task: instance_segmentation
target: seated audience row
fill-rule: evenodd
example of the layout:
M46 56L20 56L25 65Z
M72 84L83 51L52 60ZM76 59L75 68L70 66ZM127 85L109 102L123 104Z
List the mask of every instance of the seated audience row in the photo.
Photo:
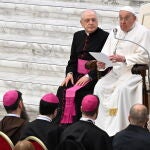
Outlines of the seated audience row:
M67 150L71 148L73 149L72 145L66 145L66 141L73 141L78 143L87 150L96 150L100 149L111 150L111 149L118 150L125 150L123 149L129 150L131 149L138 150L139 148L143 150L149 150L150 146L150 133L145 126L148 120L148 110L144 105L140 104L136 104L131 107L128 119L129 119L130 125L125 129L121 131L115 135L112 142L110 141L112 140L106 132L95 125L95 121L98 115L98 111L100 102L98 97L94 95L86 95L83 99L81 104L81 108L82 116L79 121L76 122L64 129L61 125L57 124L53 121L57 114L57 109L59 102L57 96L51 93L46 94L41 98L39 108L39 113L40 113L37 117L37 119L29 123L27 115L21 115L26 111L23 104L22 95L20 91L14 90L10 90L5 93L3 97L3 103L6 110L8 114L1 120L0 125L0 130L10 137L16 148L24 145L25 139L30 136L34 136L40 139L45 145L49 150L53 149L54 150ZM22 116L27 116L23 118Z

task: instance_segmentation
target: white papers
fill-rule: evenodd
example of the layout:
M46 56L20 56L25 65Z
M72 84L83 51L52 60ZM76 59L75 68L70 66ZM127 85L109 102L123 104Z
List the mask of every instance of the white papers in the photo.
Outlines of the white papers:
M114 64L109 58L106 54L98 52L88 52L98 61L100 61L105 63L105 67L108 68L106 67L110 67L114 66Z

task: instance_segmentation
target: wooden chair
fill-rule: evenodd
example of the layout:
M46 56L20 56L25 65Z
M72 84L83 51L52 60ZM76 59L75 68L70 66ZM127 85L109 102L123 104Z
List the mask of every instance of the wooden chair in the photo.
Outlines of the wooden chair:
M13 150L14 149L14 145L8 136L4 133L0 131L0 150Z
M43 142L38 138L34 136L30 136L26 138L26 140L30 141L33 145L35 148L35 150L48 150Z
M147 64L137 64L133 66L132 71L133 74L140 74L142 77L143 86L142 84L143 101L143 104L149 109L148 94L148 92L150 92L148 89L146 84L147 70L149 71L149 68ZM149 82L148 84L150 84Z
M149 100L148 93L150 93L150 89L149 88L148 90L149 87L150 88L150 82L149 80L150 80L148 76L147 75L147 71L149 74L150 69L149 71L149 66L147 65L150 65L150 64L136 64L132 69L132 73L135 74L140 74L142 76L143 86L143 103L149 110ZM150 3L146 4L145 4L140 7L140 10L138 20L140 23L150 29ZM148 78L148 84L149 84L148 89L147 87L146 84L146 78ZM149 49L150 51L150 48Z

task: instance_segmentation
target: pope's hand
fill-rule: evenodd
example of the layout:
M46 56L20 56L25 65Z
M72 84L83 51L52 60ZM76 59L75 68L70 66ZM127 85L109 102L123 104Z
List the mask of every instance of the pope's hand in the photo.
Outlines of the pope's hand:
M113 55L109 56L109 59L113 62L125 62L126 60L124 56L120 55Z

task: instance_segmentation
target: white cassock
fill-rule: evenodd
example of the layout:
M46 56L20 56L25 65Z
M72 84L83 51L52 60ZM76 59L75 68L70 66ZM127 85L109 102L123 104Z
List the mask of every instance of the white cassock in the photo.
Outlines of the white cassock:
M114 39L114 34L111 32L101 52L109 56L113 54L115 50L116 54L125 56L126 60L126 63L118 62L116 64L110 72L98 81L94 89L94 94L98 96L100 100L99 114L96 120L96 125L107 132L111 137L119 131L123 129L129 124L128 117L129 111L131 106L136 103L142 103L142 79L140 75L135 75L131 73L131 69L134 64L143 64L148 63L148 56L144 49L130 42L118 40ZM117 27L118 31L116 37L133 41L143 46L148 50L150 49L150 31L138 23L136 22L134 26L130 31L126 33L121 30L120 27Z

